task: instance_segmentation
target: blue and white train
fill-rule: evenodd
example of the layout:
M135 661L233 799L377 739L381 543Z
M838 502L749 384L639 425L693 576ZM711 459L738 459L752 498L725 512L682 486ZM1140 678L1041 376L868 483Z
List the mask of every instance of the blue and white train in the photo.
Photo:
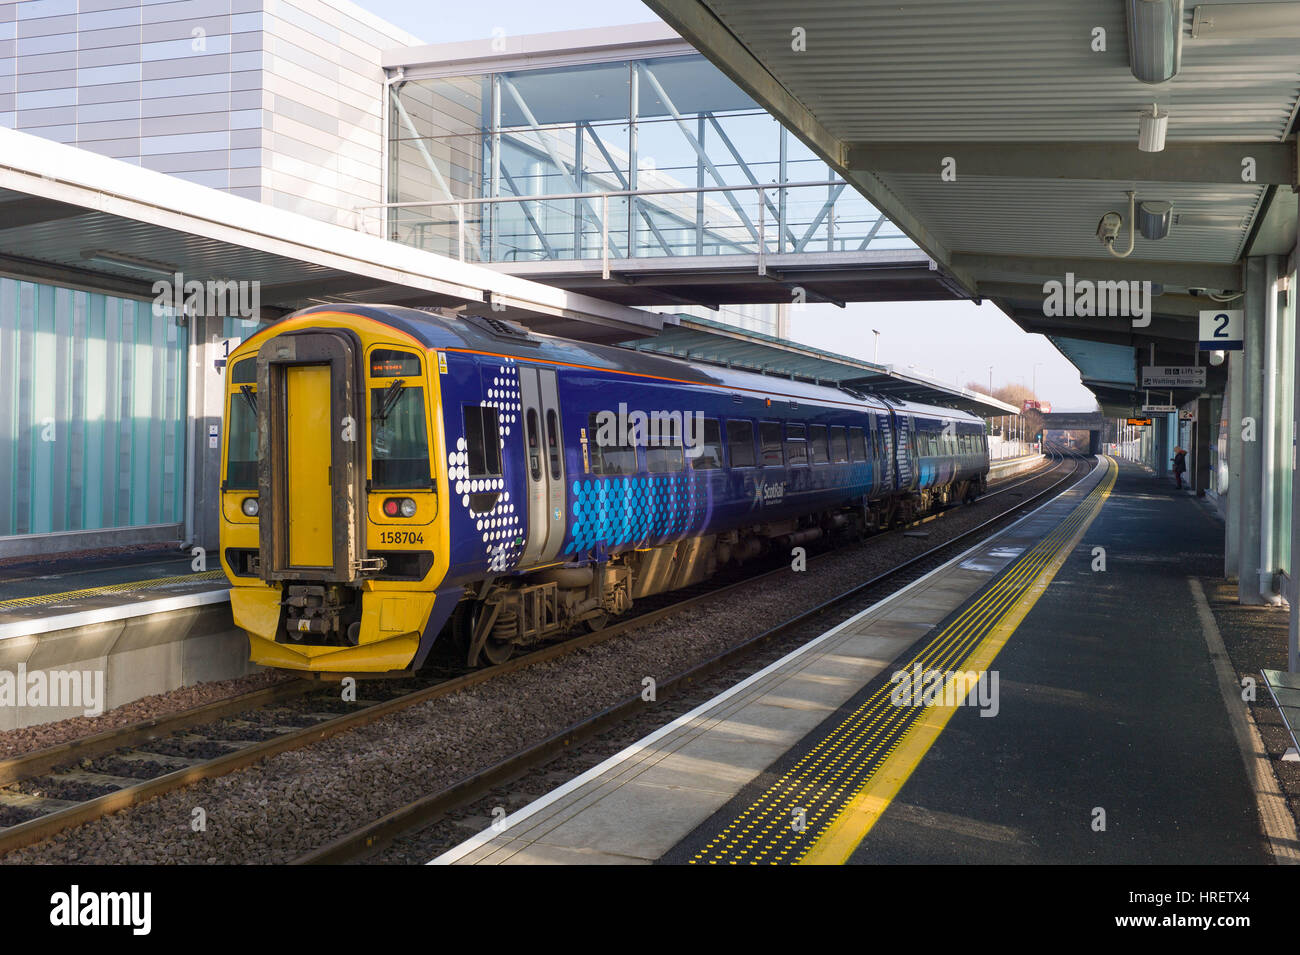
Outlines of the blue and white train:
M470 662L496 661L580 623L597 628L641 598L701 581L721 567L821 539L868 533L983 493L989 469L984 422L966 413L635 351L544 336L490 317L450 318L402 307L345 305L310 308L277 322L240 345L229 361L223 471L223 562L231 581L235 619L250 635L255 662L309 671L368 672L417 668L438 637L459 639Z

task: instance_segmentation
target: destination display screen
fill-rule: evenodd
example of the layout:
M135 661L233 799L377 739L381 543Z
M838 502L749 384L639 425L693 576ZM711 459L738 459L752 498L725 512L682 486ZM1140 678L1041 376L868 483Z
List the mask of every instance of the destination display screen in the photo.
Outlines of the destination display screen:
M420 364L417 356L410 353L386 349L377 349L370 354L370 376L376 378L393 378L420 375Z

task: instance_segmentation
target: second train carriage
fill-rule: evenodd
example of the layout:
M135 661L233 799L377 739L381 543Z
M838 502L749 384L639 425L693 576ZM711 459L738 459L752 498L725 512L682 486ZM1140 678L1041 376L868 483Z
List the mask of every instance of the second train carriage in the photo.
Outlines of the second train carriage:
M989 465L983 421L969 414L638 352L541 336L489 317L450 319L401 307L348 305L307 308L244 341L229 359L222 482L222 551L236 623L249 632L254 663L317 672L380 672L419 667L439 633L450 631L463 641L469 661L494 660L578 623L598 626L640 598L703 580L722 565L840 533L865 532L983 491Z

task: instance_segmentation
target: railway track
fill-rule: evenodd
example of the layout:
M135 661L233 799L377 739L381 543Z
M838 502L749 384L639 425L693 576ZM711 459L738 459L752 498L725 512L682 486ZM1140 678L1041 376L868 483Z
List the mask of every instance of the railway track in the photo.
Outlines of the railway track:
M558 642L492 667L468 672L426 674L419 678L368 681L354 702L343 699L339 684L294 680L168 716L159 717L0 762L0 855L46 839L58 832L131 807L184 786L246 768L259 761L365 725L418 703L446 696L531 665L555 659L650 624L749 583L789 572L784 559L776 569L688 592L595 632ZM1003 495L1022 498L989 520L749 642L673 679L667 691L690 682L859 593L901 576L1052 491L1071 476L1075 469L1032 497L1016 490L1041 479L1070 459L1054 448L1045 467L994 486L981 501ZM499 782L502 773L518 773L622 718L623 707L615 707L508 761L432 797L434 816ZM344 861L378 844L364 834L303 861ZM380 830L396 832L413 824L389 820ZM943 516L941 511L911 524L911 528ZM415 809L415 817L428 822L425 809Z
M602 733L635 714L644 712L644 700L636 694L579 722L482 771L476 772L437 792L424 796L292 861L293 865L340 864L356 861L388 845L399 836L437 821L448 813L473 803L492 789L516 779L576 745ZM735 664L750 654L858 598L870 596L868 603L874 603L882 586L895 590L930 572L976 538L1028 506L1046 498L1078 474L1081 465L1086 474L1090 458L1052 448L1052 468L1070 464L1069 471L1052 484L964 532L734 646L657 684L657 696L661 698L677 694ZM1026 482L1018 482L1001 490L1010 491ZM789 572L786 568L756 578Z

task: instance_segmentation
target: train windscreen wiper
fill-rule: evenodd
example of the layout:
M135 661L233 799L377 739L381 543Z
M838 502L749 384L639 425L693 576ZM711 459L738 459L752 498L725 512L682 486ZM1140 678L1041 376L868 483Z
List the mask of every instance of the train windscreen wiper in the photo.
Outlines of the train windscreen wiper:
M385 422L405 386L404 379L395 379L388 387L381 398L379 407L376 413L377 418Z
M242 395L255 417L258 412L257 394L249 384L243 384L240 389Z

